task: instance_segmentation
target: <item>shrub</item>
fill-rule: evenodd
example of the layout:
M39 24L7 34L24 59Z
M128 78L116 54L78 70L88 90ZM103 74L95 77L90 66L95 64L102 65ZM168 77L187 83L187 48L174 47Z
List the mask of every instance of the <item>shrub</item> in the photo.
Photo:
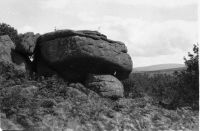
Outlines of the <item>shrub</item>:
M129 98L133 98L142 97L143 95L146 91L150 84L149 75L147 74L133 73L131 74L130 74L129 78L125 80L122 81L122 82L124 86L124 93L125 97Z
M18 44L21 40L20 36L18 34L17 30L13 27L12 27L9 25L5 23L0 23L0 36L3 35L8 35L15 44Z
M192 53L188 53L188 55L189 59L184 58L186 67L187 67L186 70L181 71L177 72L176 70L173 74L156 74L150 75L147 73L142 73L134 74L134 73L130 75L129 79L123 81L125 92L125 96L129 98L135 98L143 96L145 94L147 94L153 97L156 97L157 99L163 107L167 108L174 109L178 107L189 106L194 108L192 109L198 109L199 107L198 103L199 101L199 68L198 61L199 57L198 50L198 45L194 45L193 51L193 55Z
M182 104L188 105L193 107L197 109L199 108L199 72L199 49L198 45L194 45L193 49L193 53L192 55L189 51L188 55L189 59L186 59L184 56L185 64L187 68L185 71L179 72L181 73L175 72L174 75L176 76L177 80L177 84L178 95L177 100L182 101Z

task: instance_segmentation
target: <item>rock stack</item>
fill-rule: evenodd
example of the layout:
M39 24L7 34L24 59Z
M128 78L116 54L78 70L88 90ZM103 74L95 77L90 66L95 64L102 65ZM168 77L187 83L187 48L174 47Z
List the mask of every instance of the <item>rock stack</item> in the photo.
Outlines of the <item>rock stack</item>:
M79 31L67 30L62 30L58 31L52 32L41 35L37 34L29 33L22 35L22 42L14 47L13 43L9 42L8 46L4 48L9 48L6 53L10 55L13 49L15 53L18 53L12 61L16 63L21 60L21 64L22 62L21 56L24 56L23 60L27 61L26 58L34 55L32 66L35 72L40 75L49 76L56 74L62 77L66 80L72 82L80 82L85 84L88 88L97 92L103 97L116 98L123 97L123 85L119 80L127 79L132 70L132 62L131 57L127 54L127 49L124 43L118 41L114 41L109 39L104 35L96 31L83 30ZM0 59L3 59L2 53L0 51ZM10 61L11 56L7 55L10 58L5 58ZM6 44L0 44L0 46L4 46ZM2 37L0 43L6 43L1 41ZM17 55L20 54L20 56Z

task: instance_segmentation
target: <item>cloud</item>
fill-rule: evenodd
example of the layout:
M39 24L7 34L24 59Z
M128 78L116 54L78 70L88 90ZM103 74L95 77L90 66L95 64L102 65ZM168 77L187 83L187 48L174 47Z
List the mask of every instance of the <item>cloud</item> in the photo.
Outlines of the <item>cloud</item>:
M169 55L174 54L179 51L187 51L187 49L191 48L191 45L197 42L197 32L196 28L197 26L197 22L175 21L158 22L152 23L147 21L139 20L135 20L133 19L129 21L131 22L125 24L121 23L117 25L112 25L108 28L112 29L116 29L114 30L118 32L118 35L114 37L119 39L123 41L125 41L132 56L144 56L146 57L164 55Z
M123 19L119 17L110 16L106 16L99 18L92 14L88 14L80 18L83 22L87 22L83 25L79 25L76 29L83 29L85 28L93 30L98 30L108 36L108 38L125 42L132 57L152 57L164 55L174 55L172 54L187 52L191 48L193 44L197 43L197 21L170 20L161 22L156 22L146 21L142 19L137 19L131 18Z
M195 21L195 17L196 16L191 13L195 11L193 10L189 14L182 12L185 8L187 13L191 9L190 6L186 8L185 6L189 5L194 4L197 0L178 0L174 1L170 0L161 0L157 1L149 0L128 0L124 1L118 0L115 2L111 0L100 2L99 0L94 1L92 0L85 1L57 0L59 1L51 0L43 0L41 6L45 8L54 9L56 10L50 15L46 14L48 19L48 26L44 25L44 27L53 29L55 26L59 29L70 28L77 30L82 29L97 30L107 35L109 39L117 40L125 42L132 57L152 57L164 55L172 55L178 53L187 52L191 45L197 42L197 21ZM126 15L131 13L131 11L135 12L133 16ZM185 19L190 16L193 16L194 18L190 19L191 18ZM152 6L152 8L144 8L147 6ZM184 6L183 8L176 8L174 7ZM43 24L47 22L45 21L43 22L40 18L40 20ZM177 12L175 16L172 12ZM162 7L165 7L165 10L162 10ZM86 5L87 3L87 7L82 5ZM167 19L163 19L165 16ZM142 8L140 6L145 6ZM138 6L136 9L135 6ZM143 10L140 9L147 9ZM39 27L36 28L40 29ZM163 20L161 21L159 19Z
M136 56L144 56L148 57L152 56L167 55L175 54L176 52L181 51L183 52L188 50L191 46L197 42L197 32L196 28L197 26L197 22L177 21L168 21L164 22L152 23L145 22L145 24L137 29L137 27L132 26L132 30L130 30L130 35L131 34L135 34L135 36L130 36L127 42L131 42L127 44L132 51L131 53ZM134 29L135 28L138 30L134 31ZM131 32L133 32L135 33L131 33Z
M136 6L140 5L145 6L143 5L147 6L151 6L164 7L170 7L183 6L192 4L196 4L199 2L196 0L101 0L101 1L113 3L113 2L121 4L132 5L138 5Z
M41 0L40 2L41 8L48 8L59 9L63 9L72 2L70 1L72 0Z
M45 33L54 30L55 26L58 29L70 29L81 30L79 29L97 30L106 35L111 39L121 41L126 44L135 64L138 65L141 63L145 65L153 62L158 63L161 61L169 62L182 61L182 55L192 48L192 44L197 43L197 0L36 0L32 1L22 0L7 0L1 2L0 9L1 21L9 24L17 28L19 32L23 33L29 31L35 31L41 33Z
M26 25L22 27L17 30L21 33L31 32L35 32L35 29L32 27L28 25Z

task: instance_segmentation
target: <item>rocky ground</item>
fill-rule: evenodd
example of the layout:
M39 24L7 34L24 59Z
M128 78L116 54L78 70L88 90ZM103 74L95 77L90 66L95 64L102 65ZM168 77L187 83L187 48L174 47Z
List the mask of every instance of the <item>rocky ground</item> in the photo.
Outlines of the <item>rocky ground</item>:
M130 131L140 131L175 130L184 130L188 131L198 129L198 111L193 111L189 108L182 108L175 110L168 110L161 107L157 104L156 99L146 96L133 99L121 98L117 100L113 100L101 97L96 93L88 89L83 85L79 83L69 83L56 76L50 77L38 77L34 76L26 78L26 74L14 71L12 67L1 66L0 80L1 112L1 128L4 129L14 130L47 131L103 131L121 131L125 130Z

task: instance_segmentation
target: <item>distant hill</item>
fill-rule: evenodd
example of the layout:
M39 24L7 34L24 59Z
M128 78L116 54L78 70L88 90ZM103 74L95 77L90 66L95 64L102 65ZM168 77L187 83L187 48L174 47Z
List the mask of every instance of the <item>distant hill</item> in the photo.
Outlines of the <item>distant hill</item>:
M151 73L149 72L156 73L171 73L175 71L175 70L180 71L178 70L182 70L186 68L184 64L158 64L160 65L155 65L140 67L133 68L133 73L138 73L147 72Z

